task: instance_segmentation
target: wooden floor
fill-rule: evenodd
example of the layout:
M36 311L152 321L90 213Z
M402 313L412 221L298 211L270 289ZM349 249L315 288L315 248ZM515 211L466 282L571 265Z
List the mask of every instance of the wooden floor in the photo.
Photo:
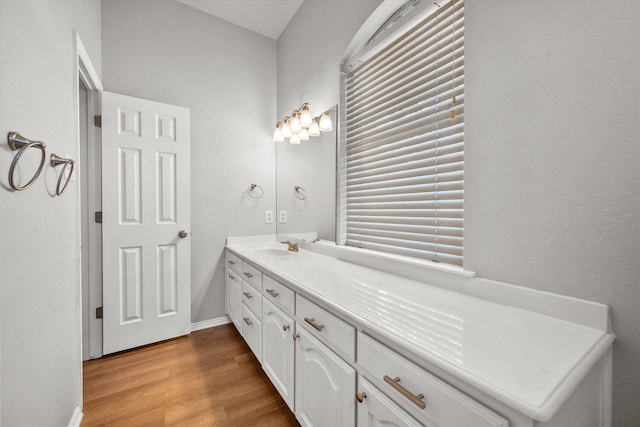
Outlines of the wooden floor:
M232 325L225 325L192 333L191 335L90 361L84 363L84 415L82 426L273 426L298 426L297 421L273 386L246 344Z

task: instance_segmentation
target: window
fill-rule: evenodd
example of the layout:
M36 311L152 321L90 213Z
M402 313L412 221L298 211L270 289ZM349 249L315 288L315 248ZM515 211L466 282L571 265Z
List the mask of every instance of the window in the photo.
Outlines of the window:
M463 256L464 78L464 0L455 0L419 5L413 0L386 22L371 40L376 45L349 59L344 66L342 94L342 119L339 160L339 242L346 245L462 266Z

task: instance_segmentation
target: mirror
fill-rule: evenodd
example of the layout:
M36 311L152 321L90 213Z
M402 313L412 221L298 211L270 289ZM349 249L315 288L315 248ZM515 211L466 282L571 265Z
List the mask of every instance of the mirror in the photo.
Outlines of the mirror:
M285 142L276 143L276 221L277 225L276 230L278 234L287 234L311 232L317 232L320 239L334 241L335 237L336 170L337 124L337 106L328 111L333 124L333 130L322 133L318 136L296 145ZM281 221L282 211L286 212L286 222Z

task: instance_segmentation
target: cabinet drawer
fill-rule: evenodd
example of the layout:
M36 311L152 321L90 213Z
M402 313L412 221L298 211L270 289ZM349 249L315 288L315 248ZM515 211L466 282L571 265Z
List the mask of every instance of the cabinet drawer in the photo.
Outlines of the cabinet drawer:
M241 259L235 255L227 251L225 256L226 262L226 266L234 270L237 274L241 274L242 272L242 265L243 263Z
M245 304L242 304L242 316L241 325L242 329L241 334L260 363L261 361L261 339L262 335L261 328L261 322Z
M264 274L263 279L263 289L265 298L276 303L277 304L290 314L294 314L295 296L295 292L284 285L268 276Z
M243 279L242 294L242 300L245 305L260 319L262 319L262 296L260 292L247 281Z
M365 375L384 392L419 421L428 425L444 425L475 426L480 427L499 426L504 427L508 426L508 421L412 362L385 346L362 333L358 333L358 363L360 368L365 371Z
M246 262L243 262L242 269L242 274L243 278L253 284L257 289L262 290L262 272L253 266Z
M319 306L303 297L298 294L296 296L296 316L299 323L316 336L322 339L337 350L349 361L355 361L355 328Z

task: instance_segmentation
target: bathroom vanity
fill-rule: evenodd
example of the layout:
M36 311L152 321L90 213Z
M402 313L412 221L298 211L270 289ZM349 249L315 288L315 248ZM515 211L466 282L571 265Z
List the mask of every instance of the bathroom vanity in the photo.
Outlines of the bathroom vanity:
M226 259L226 312L302 426L350 426L397 425L420 426L606 426L611 424L611 347L615 337L609 330L607 306L476 278L469 272L417 266L319 243L301 242L299 252L290 251L273 236L227 238Z

